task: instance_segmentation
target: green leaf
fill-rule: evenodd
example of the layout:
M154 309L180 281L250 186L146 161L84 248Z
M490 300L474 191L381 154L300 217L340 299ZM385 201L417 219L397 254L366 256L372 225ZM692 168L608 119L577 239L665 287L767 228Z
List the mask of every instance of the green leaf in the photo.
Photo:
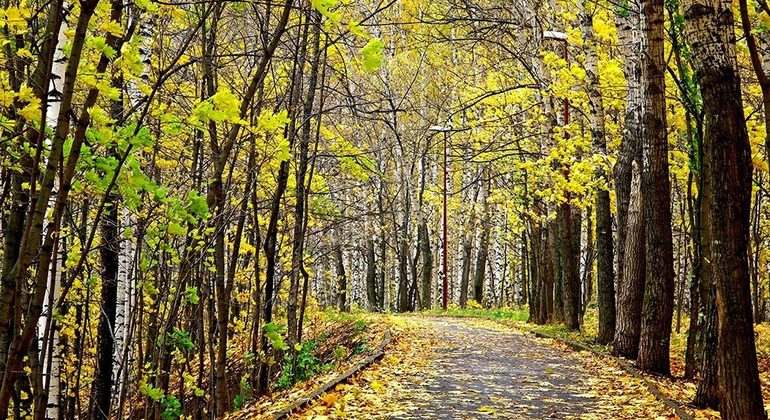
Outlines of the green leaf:
M336 25L339 24L341 16L339 12L333 12L329 9L331 9L337 4L337 0L311 0L312 6L320 13L331 21Z
M106 57L111 59L115 56L116 52L113 48L107 45L105 37L93 37L91 40L91 45L97 50L103 53Z
M285 343L280 333L283 331L283 327L277 324L273 323L268 323L264 325L265 335L267 337L270 339L273 347L280 350L287 350L290 348Z
M140 392L146 395L154 401L160 401L165 395L161 389L153 387L152 385L145 383L140 387Z
M381 66L383 57L382 53L382 49L385 43L378 38L372 38L361 50L363 69L370 72L376 70Z

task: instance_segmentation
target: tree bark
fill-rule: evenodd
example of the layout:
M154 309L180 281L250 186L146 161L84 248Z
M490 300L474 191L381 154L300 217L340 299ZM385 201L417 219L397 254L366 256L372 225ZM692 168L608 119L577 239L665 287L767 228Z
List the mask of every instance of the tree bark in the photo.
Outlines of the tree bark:
M344 265L344 260L342 248L340 243L341 235L339 235L334 246L334 251L337 287L337 306L340 311L345 312L349 310L347 295L348 284L347 277Z
M693 52L693 62L701 88L704 110L703 169L704 178L703 201L707 216L708 241L702 241L708 249L709 261L705 264L715 291L717 319L717 375L720 394L719 409L723 419L766 419L759 379L753 328L748 267L748 250L752 181L751 149L742 106L741 87L735 48L735 33L733 27L732 2L723 0L692 0L685 4L685 18Z
M643 204L645 224L646 272L639 353L637 363L640 369L665 375L670 374L670 338L673 314L674 285L672 230L671 226L670 185L668 166L668 149L666 115L664 41L664 0L643 0L642 6L645 25L644 29L647 45L643 68L643 92L645 103L643 131L644 135L643 151L642 188L645 194Z
M578 267L580 220L579 212L569 203L564 203L562 206L564 214L561 230L562 234L562 246L564 251L562 276L563 282L563 301L564 321L568 330L573 331L579 330L580 296L579 265Z
M420 242L422 258L422 279L421 290L422 294L421 299L422 309L430 309L432 305L432 282L433 260L427 223L423 220L418 228L421 233L420 235Z
M470 279L470 275L473 243L472 245L472 238L470 235L466 235L463 241L462 254L461 280L460 283L460 292L459 301L461 308L465 308L467 304Z
M624 73L627 85L626 100L626 108L620 150L614 169L617 215L616 251L618 289L622 288L626 280L626 261L635 262L645 251L638 246L643 246L643 242L635 241L636 249L627 249L628 217L631 198L632 170L632 161L636 160L641 166L641 121L643 110L643 103L641 93L641 63L644 41L641 31L641 10L638 1L632 0L624 3L622 9L614 15L621 52L624 63ZM625 316L621 302L617 302L617 324L621 324L621 317ZM626 253L633 253L632 257L626 257ZM636 349L632 352L636 355Z
M374 241L371 237L366 239L366 263L367 267L366 274L366 282L367 300L370 310L374 311L378 310L377 291L376 279L377 275L376 262L375 256Z
M641 313L645 284L645 263L644 222L642 213L643 199L640 188L641 179L640 168L636 161L632 161L632 179L630 191L630 202L628 207L625 261L622 266L624 282L619 285L617 306L618 310L617 326L613 341L613 350L616 354L631 359L636 359L638 354L641 325Z
M596 218L597 301L599 326L596 341L600 344L606 344L612 341L615 331L616 320L612 223L609 188L609 178L604 165L607 158L605 127L603 102L598 67L598 58L596 50L596 42L593 30L593 15L586 10L587 1L582 0L579 4L583 34L585 64L586 74L588 81L586 88L590 106L590 123L592 136L593 152L602 159L597 168L595 175L606 187L600 186L595 198Z

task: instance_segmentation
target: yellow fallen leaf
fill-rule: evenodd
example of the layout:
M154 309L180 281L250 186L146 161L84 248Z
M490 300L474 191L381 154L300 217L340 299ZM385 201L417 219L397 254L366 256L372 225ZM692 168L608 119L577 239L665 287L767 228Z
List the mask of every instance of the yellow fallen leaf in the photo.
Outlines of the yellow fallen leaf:
M496 412L494 408L487 406L482 406L478 408L478 410L479 412L487 414L493 414Z
M331 407L338 401L339 397L339 395L335 393L327 393L329 394L325 394L322 398L322 401L324 405Z

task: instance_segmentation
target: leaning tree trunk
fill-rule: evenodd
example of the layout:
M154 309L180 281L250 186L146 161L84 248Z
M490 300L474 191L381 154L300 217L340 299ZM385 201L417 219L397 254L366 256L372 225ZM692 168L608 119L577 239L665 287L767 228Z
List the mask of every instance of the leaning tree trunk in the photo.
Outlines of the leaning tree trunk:
M766 418L759 378L753 328L748 267L748 250L752 181L751 149L743 112L740 81L735 49L735 33L733 27L732 5L731 1L703 0L690 0L685 7L685 18L693 52L693 62L701 88L704 110L703 169L704 179L703 202L706 214L709 241L704 241L709 257L706 267L715 290L717 315L717 367L720 396L719 409L723 419L759 419Z
M668 159L665 88L664 31L664 0L644 0L642 4L647 48L643 68L643 90L645 105L643 124L644 136L643 151L642 190L646 194L643 203L645 226L646 260L646 272L639 351L637 363L640 369L666 375L670 374L670 338L673 314L674 286L673 256Z

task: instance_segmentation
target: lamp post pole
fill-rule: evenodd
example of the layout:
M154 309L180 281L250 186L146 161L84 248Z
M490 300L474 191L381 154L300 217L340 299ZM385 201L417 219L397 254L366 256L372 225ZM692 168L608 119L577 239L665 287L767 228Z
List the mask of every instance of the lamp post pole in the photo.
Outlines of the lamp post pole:
M443 143L443 214L442 216L443 226L442 269L442 306L443 310L447 310L448 300L448 261L447 263L448 247L447 200L448 157L447 153L448 143L448 138L452 129L450 123L447 126L435 125L427 129L435 133L441 132L444 134Z
M447 260L448 244L447 240L448 236L447 217L447 174L448 170L447 147L447 143L449 132L448 130L444 132L443 157L444 162L443 179L443 257L442 255L443 260L442 305L443 310L447 310L448 292L448 279Z

